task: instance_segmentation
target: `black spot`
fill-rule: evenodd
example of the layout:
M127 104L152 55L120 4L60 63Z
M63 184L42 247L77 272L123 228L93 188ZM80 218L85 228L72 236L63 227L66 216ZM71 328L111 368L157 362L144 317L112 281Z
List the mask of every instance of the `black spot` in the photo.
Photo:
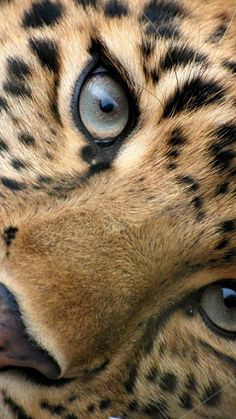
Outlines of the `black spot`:
M95 174L106 170L110 168L110 166L111 166L109 162L101 162L90 166L87 176L89 177Z
M89 54L92 56L96 55L96 56L100 57L104 55L106 55L106 48L103 43L102 43L100 39L93 37L92 36L88 50Z
M6 406L7 406L11 413L19 419L34 419L30 416L28 416L23 407L22 407L18 404L11 398L3 391L2 393L3 397L3 401Z
M155 49L155 44L150 40L144 40L141 44L140 46L140 50L141 54L144 59L148 59L153 53ZM146 71L146 67L144 67L144 74Z
M192 176L186 175L182 176L178 176L177 179L178 183L182 184L187 186L187 191L190 192L195 192L199 189L199 185L197 181L194 180Z
M183 8L177 3L179 2L174 2L170 0L151 0L145 7L143 11L142 18L143 21L150 21L156 26L157 26L171 22L175 18L180 17L184 17L185 15Z
M210 145L209 150L213 158L212 163L213 167L221 170L226 171L231 175L234 176L234 170L232 170L232 166L233 160L236 156L234 149L230 147L236 145L236 125L229 122L222 124L217 127L214 133L217 139L214 143Z
M184 409L189 410L193 408L192 399L191 401L191 396L187 393L186 392L182 394L179 399L179 403L180 407Z
M29 65L26 63L20 58L10 57L7 61L7 68L9 80L6 82L8 83L12 82L12 84L17 84L26 88L26 89L29 88L25 82L27 78L27 77L31 75L31 71Z
M232 123L227 123L227 122L222 124L217 127L214 133L218 140L219 140L219 144L220 148L222 148L226 146L229 146L236 143L236 125Z
M11 162L12 167L16 170L19 171L20 171L25 168L26 168L26 165L22 160L18 159L13 159Z
M64 415L63 419L78 419L78 417L73 414L69 414L65 416Z
M203 199L201 197L197 196L198 197L194 197L191 203L192 203L196 211L197 215L197 220L200 221L204 218L203 205Z
M55 415L61 415L61 414L66 412L66 410L64 406L60 404L50 404L46 401L42 401L40 405L42 409L47 411Z
M53 182L53 178L49 176L41 175L39 175L37 179L38 182L40 183L49 184Z
M175 391L177 384L177 378L175 374L169 373L164 373L166 374L162 374L160 378L160 388L165 391L173 393Z
M174 148L172 149L167 152L167 157L171 159L176 159L180 154L180 150L175 148L174 150Z
M8 106L7 101L4 97L0 96L0 112L3 110L7 111L8 110Z
M234 61L224 61L223 66L224 64L224 67L231 71L231 73L235 75L236 73L236 62Z
M32 95L31 90L29 86L25 85L25 83L15 80L7 80L3 85L3 87L6 93L7 93L14 97L29 97L29 99Z
M76 401L77 400L77 396L73 394L70 396L69 395L68 402L71 403L72 403Z
M186 142L186 140L180 128L175 128L172 132L170 137L168 141L168 144L172 147L181 146L185 144Z
M224 36L228 26L225 24L220 24L217 28L211 35L209 38L209 42L214 43L218 43Z
M187 110L196 110L204 106L216 103L220 101L224 98L224 89L214 80L210 81L206 81L201 79L199 76L191 80L187 80L182 87L177 86L176 90L173 96L168 99L164 109L164 117L172 117L181 112Z
M215 159L213 163L214 167L216 167L223 170L227 170L230 168L232 164L232 160L236 157L236 153L234 151L228 150L216 151L215 149Z
M111 401L108 399L103 399L105 400L101 400L99 404L100 411L101 410L105 410L109 408L111 404Z
M138 403L136 400L132 400L129 404L128 407L129 411L133 412L137 412L139 408Z
M13 241L16 237L17 231L18 233L18 228L16 227L11 226L9 227L4 229L3 238L3 239L5 243L8 247L11 245Z
M59 71L59 57L58 46L54 41L47 39L41 39L31 38L29 42L31 50L32 50L35 55L36 55L40 62L43 67L57 74Z
M223 258L226 263L229 263L236 258L236 250L234 249L232 249L230 250L225 253Z
M167 52L165 56L160 62L160 69L163 71L167 71L179 66L186 66L187 64L194 63L202 63L206 62L206 56L197 52L189 47L185 46L172 46Z
M120 18L128 15L128 10L127 5L122 2L124 1L118 0L110 0L105 4L105 8L104 12L106 17L111 18Z
M214 383L210 383L210 385L206 388L202 397L202 402L204 402L204 405L215 407L219 405L220 400L220 396L221 388L218 384Z
M224 240L223 238L217 246L216 245L216 250L221 250L228 246L229 242L228 239L224 238Z
M216 196L226 194L229 190L229 182L225 182L221 183L221 184L217 186L216 191Z
M57 94L52 100L50 105L50 109L54 119L56 119L54 120L60 124L61 124L61 119L58 107L57 98Z
M96 152L95 148L89 145L87 145L83 147L81 151L81 156L84 161L88 163L92 163L91 162L95 157L96 156Z
M21 81L24 81L31 73L31 71L29 65L25 63L22 59L18 58L9 58L8 60L8 64L7 68L9 76L12 77L13 77Z
M33 3L31 9L25 12L22 22L23 27L28 28L36 28L44 26L51 26L58 22L59 19L61 18L63 9L61 4L58 0L55 4L49 0L44 0Z
M171 171L177 169L178 165L179 164L175 163L171 162L172 163L167 164L166 169L167 167L167 170Z
M26 185L24 183L16 181L16 180L4 177L1 177L1 181L4 186L12 191L20 191L25 189L26 187Z
M197 383L195 378L193 374L191 372L188 376L187 374L186 387L189 391L195 391L197 388Z
M157 84L159 80L159 73L157 69L155 68L151 70L150 70L148 78L150 78L152 80L153 84Z
M158 371L157 369L153 367L152 369L151 367L151 369L146 376L147 380L151 382L152 382L156 381L159 375Z
M224 233L230 233L235 231L236 227L236 221L235 219L231 219L231 220L224 221L220 226L220 227Z
M9 148L8 147L8 146L2 138L0 138L0 153L5 152L7 152Z
M52 161L54 158L52 154L50 152L46 151L45 153L45 157L49 160Z
M181 129L177 127L172 132L170 137L168 141L168 144L170 148L167 152L166 155L168 159L176 159L180 154L181 148L184 144L186 142L185 138L182 133Z
M143 408L143 412L150 417L158 418L163 419L165 418L168 419L168 411L167 404L165 400L158 400L158 401L150 403L146 406Z
M97 0L74 0L75 4L79 6L83 6L81 7L85 8L89 6L96 8L97 6Z
M94 404L92 404L88 406L87 410L89 413L93 413L95 411L96 407Z
M34 146L35 144L35 140L33 136L26 132L21 132L18 136L19 141L26 146Z
M235 131L228 130L229 127L226 127L226 124L225 124L219 128L216 133L219 141L212 144L209 149L210 153L213 157L212 164L214 168L222 170L227 171L231 169L233 159L236 157L236 154L234 150L231 150L230 145L234 143L236 139L233 135L234 135Z
M128 393L133 393L136 382L137 376L137 368L134 364L134 366L132 366L130 370L128 379L125 383L125 388Z
M147 36L151 36L155 38L156 39L161 38L159 37L166 39L179 39L180 37L180 33L179 29L170 22L167 24L160 24L157 29L157 27L150 23L149 23L145 29L145 32Z

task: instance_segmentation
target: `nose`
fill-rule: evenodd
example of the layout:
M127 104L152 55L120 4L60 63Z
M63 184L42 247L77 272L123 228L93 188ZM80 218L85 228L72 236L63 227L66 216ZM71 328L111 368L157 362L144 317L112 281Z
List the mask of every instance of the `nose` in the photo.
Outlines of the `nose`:
M3 367L8 367L33 369L50 379L57 379L60 374L60 369L56 361L29 336L23 322L19 307L12 293L2 284L0 284L0 374Z

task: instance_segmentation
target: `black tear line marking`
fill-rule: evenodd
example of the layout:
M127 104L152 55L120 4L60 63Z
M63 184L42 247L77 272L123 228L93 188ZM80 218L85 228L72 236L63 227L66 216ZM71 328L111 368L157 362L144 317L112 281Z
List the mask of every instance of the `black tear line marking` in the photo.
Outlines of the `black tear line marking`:
M225 354L222 352L216 349L206 342L200 339L199 338L198 343L215 357L221 362L225 363L226 364L235 370L236 373L236 360L230 356Z

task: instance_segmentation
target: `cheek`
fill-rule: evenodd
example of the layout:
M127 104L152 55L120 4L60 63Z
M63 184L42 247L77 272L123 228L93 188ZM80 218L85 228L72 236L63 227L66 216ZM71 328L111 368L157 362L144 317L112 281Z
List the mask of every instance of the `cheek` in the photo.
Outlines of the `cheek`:
M5 263L3 282L15 296L20 306L25 324L32 336L52 353L62 367L63 375L72 376L105 361L116 351L127 330L129 322L136 310L138 302L134 296L139 290L131 291L135 289L135 283L129 284L128 277L122 278L122 270L125 265L120 263L124 258L125 242L122 249L120 237L111 238L104 229L93 221L84 219L79 226L77 216L70 218L50 219L46 223L35 219L31 226L28 222L27 227L19 226L19 232L16 239L10 248L10 252ZM132 267L128 263L123 273Z
M194 412L197 417L203 417L207 410L210 417L222 416L223 411L227 412L226 417L233 417L232 413L235 409L236 398L235 393L235 369L227 357L228 347L227 342L222 339L221 343L218 338L209 332L198 315L188 316L181 310L177 309L165 321L157 333L152 336L152 343L149 347L149 351L142 357L140 365L141 376L136 389L142 401L155 399L157 392L160 397L168 400L169 408L174 417L182 417L185 410L187 416ZM235 353L235 346L231 351L232 360Z

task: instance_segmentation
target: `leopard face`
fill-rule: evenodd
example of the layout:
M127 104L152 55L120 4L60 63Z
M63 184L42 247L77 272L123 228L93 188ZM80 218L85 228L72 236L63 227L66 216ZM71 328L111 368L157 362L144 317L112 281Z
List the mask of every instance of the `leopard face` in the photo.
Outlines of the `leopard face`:
M153 418L234 418L236 407L236 285L236 250L235 162L236 121L235 0L229 0L177 0L10 0L0 2L0 204L1 264L0 289L0 417L6 419L46 419L56 417L64 419Z

